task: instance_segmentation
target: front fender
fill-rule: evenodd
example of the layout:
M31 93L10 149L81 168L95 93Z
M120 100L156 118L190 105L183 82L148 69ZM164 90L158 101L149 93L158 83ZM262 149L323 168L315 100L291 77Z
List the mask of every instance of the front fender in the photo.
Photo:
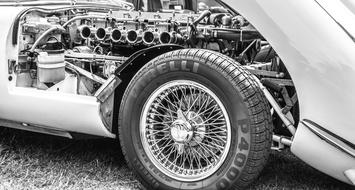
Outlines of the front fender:
M300 106L300 121L308 119L347 142L355 145L355 119L354 115L355 105L355 46L354 42L349 36L316 1L268 0L223 0L246 18L265 38L272 46L285 64L294 82ZM324 172L340 180L350 183L343 172L354 167L355 159L341 151L331 144L323 140L301 122L291 145L291 151L303 160L319 170ZM342 1L334 1L333 3L341 7Z

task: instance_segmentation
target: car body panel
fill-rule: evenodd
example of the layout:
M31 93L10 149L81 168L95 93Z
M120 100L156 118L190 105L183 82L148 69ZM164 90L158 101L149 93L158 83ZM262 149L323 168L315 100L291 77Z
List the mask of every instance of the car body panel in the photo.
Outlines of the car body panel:
M301 119L309 119L313 121L353 143L355 143L355 117L353 117L355 106L355 101L354 97L355 93L355 58L354 54L355 50L355 44L336 22L314 1L307 1L275 0L266 1L260 0L225 0L226 3L232 6L252 23L256 28L270 43L285 63L288 70L295 84L299 100Z
M301 159L305 161L310 165L315 168L339 180L343 181L347 183L352 184L352 183L344 174L344 172L350 169L355 169L355 159L351 156L333 146L330 146L329 143L321 139L302 123L298 127L296 135L293 142L292 148L292 152L295 154Z
M272 46L284 62L292 78L296 88L300 107L300 120L307 119L312 121L352 143L355 144L355 119L354 115L355 105L355 44L349 36L316 1L269 0L223 0L241 14L270 42ZM335 158L337 162L347 162L346 166L355 165L354 158L350 158L345 154L330 156L337 153L332 149L330 144L325 145L317 139L317 135L311 135L305 130L298 130L291 149L295 154L314 167L336 178L349 183L342 172L343 167L333 170L334 167L329 167L329 161ZM317 155L329 156L330 159L320 159L312 156ZM309 143L298 144L303 140Z

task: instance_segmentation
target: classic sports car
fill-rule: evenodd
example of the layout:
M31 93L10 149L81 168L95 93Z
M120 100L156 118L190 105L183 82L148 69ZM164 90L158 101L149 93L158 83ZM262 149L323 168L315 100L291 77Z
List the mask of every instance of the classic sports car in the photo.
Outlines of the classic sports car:
M83 137L102 137L119 139L127 162L143 185L148 189L243 189L255 180L265 165L271 149L282 150L289 147L294 154L315 168L335 178L350 184L355 184L355 65L355 25L355 2L351 0L313 0L303 1L281 0L135 0L131 1L107 0L26 0L8 1L0 0L1 19L0 46L1 63L0 76L0 126L14 128L70 138Z

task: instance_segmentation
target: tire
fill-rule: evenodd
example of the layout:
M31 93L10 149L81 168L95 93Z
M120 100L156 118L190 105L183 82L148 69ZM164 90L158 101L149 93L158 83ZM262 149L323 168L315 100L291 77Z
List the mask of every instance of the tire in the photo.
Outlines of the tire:
M243 189L256 179L266 163L271 147L272 131L271 116L268 103L251 74L245 70L233 60L221 54L207 50L191 49L185 49L167 53L156 58L144 66L135 76L130 83L123 97L119 113L119 136L123 152L128 164L136 174L141 183L148 189L174 190L179 189Z

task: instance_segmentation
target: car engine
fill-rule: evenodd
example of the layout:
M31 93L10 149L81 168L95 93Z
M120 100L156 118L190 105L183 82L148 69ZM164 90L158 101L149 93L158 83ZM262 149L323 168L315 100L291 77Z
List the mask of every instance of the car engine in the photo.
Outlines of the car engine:
M186 47L209 49L221 52L241 62L250 62L260 49L262 42L262 37L243 17L233 15L221 7L204 11L199 14L167 13L158 13L134 11L113 11L81 9L72 9L53 11L35 10L26 12L20 19L19 38L19 59L16 69L17 76L16 85L20 87L30 87L42 90L51 90L84 95L93 95L108 78L135 52L151 46L174 44Z

